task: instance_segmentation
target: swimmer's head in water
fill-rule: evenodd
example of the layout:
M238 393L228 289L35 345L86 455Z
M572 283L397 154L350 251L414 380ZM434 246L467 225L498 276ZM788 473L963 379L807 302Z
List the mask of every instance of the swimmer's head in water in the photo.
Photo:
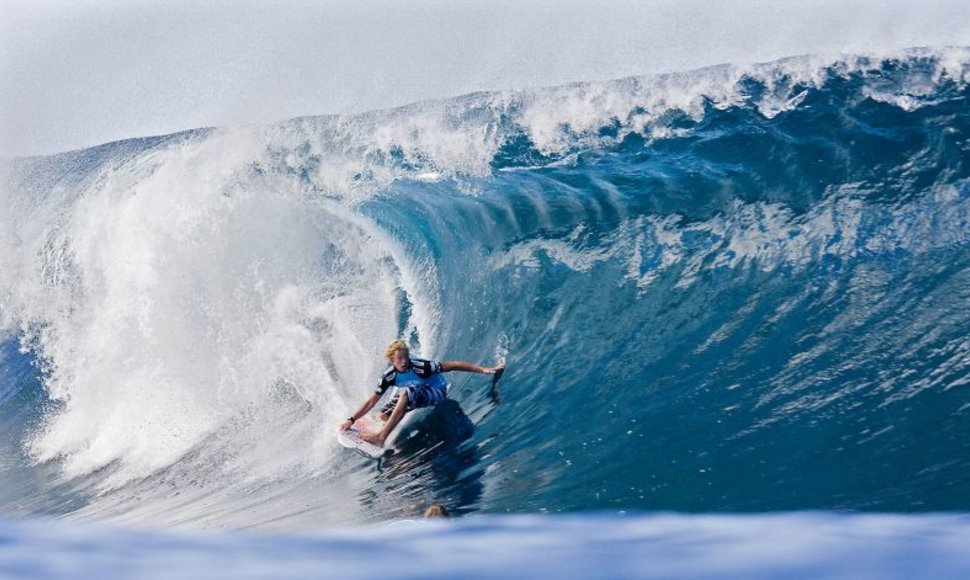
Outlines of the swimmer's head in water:
M440 504L436 504L429 507L425 512L424 517L428 518L439 517L449 517L450 515L446 508Z

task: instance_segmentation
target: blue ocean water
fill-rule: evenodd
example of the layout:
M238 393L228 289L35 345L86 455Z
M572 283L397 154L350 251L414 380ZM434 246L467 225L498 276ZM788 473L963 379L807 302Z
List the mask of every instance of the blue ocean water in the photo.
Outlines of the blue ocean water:
M728 65L690 72L504 93L483 93L360 115L303 118L263 127L208 129L2 163L0 199L0 513L29 519L3 528L14 534L51 516L94 531L96 524L302 532L418 516L429 503L442 503L458 515L565 513L570 517L527 521L561 549L574 551L568 526L627 530L590 549L633 556L644 543L679 541L673 529L641 514L630 525L616 512L718 513L718 529L744 528L750 542L771 542L763 522L848 529L857 548L878 559L865 516L740 516L739 512L964 512L968 511L970 376L970 53L964 48L913 50L882 56L802 57L756 66ZM376 463L338 448L331 432L369 393L382 368L381 347L402 336L424 357L507 364L503 379L453 374L450 401L405 428L394 453ZM912 515L891 529L893 550L932 527L965 537L964 517ZM519 520L485 519L492 542L514 544ZM418 543L473 543L481 532L474 522ZM834 558L829 575L848 575L848 559ZM921 562L946 543L942 539L914 557ZM672 526L692 526L698 519L680 514ZM949 550L946 566L968 566ZM627 575L647 575L636 558Z

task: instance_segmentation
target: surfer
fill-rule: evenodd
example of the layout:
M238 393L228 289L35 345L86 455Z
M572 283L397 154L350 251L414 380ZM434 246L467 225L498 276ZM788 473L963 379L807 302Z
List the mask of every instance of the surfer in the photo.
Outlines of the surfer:
M351 428L356 421L374 407L389 387L397 385L398 391L393 398L380 412L380 417L384 424L380 430L360 435L361 439L382 448L386 439L408 411L419 408L437 405L446 398L447 382L442 373L458 370L468 372L495 374L504 370L504 366L484 367L461 361L434 361L411 357L409 348L403 340L395 340L386 347L384 354L391 365L385 372L373 394L360 406L356 412L341 424L340 429L345 431Z

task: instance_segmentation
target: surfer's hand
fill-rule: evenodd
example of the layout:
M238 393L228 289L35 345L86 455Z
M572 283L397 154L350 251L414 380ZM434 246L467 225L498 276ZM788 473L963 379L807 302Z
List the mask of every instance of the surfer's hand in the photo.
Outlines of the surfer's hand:
M483 369L484 373L487 374L495 374L499 372L500 371L504 370L505 366L501 365L502 366L492 367L487 367Z
M353 425L353 421L349 418L348 418L341 424L340 429L342 431L346 431Z

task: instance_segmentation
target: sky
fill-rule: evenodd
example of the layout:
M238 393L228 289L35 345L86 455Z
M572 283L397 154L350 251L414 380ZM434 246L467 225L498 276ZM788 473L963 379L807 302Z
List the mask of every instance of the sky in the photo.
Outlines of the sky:
M809 0L786 2L775 0L290 0L153 0L0 0L0 157L48 154L131 137L165 134L195 127L257 124L306 115L353 113L483 90L516 89L691 69L728 62L751 63L810 53L875 52L918 46L970 46L970 0Z

